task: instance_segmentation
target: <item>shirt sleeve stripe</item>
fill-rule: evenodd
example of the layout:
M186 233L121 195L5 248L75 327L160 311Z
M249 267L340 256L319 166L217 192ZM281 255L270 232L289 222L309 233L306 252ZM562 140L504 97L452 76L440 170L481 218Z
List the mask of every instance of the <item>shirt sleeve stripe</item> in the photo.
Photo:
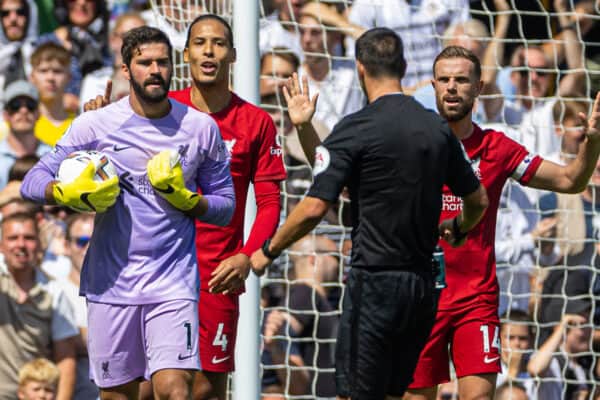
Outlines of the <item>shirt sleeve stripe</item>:
M534 176L541 163L543 159L537 155L531 155L529 152L519 164L514 171L511 176L514 179L518 181L522 184L528 183L530 179Z

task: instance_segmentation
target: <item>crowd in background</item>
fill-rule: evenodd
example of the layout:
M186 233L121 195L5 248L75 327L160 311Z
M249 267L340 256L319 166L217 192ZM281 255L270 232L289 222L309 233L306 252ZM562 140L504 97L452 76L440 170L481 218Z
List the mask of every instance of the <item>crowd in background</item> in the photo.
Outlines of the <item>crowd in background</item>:
M107 80L112 79L112 101L127 95L130 87L122 74L120 49L123 35L130 29L147 24L166 30L174 45L176 66L174 84L181 88L189 79L181 53L185 45L187 24L201 12L215 12L230 18L231 0L155 0L152 5L145 0L0 0L0 106L3 110L0 135L0 399L31 399L31 389L51 391L60 399L95 399L99 393L87 377L86 304L78 295L79 273L93 228L93 215L75 213L62 207L33 205L19 197L20 182L30 167L61 138L86 101L104 93ZM436 101L431 84L433 59L445 45L459 45L470 49L481 59L483 88L473 114L477 124L504 132L540 156L565 164L571 161L583 136L580 113L586 114L600 85L600 2L596 0L511 1L425 0L364 0L344 1L262 0L259 43L261 104L278 126L288 176L282 187L282 217L288 214L311 185L313 176L285 107L281 86L294 73L307 78L310 93L320 93L313 124L323 140L340 119L364 106L365 99L356 76L353 59L354 40L372 26L387 26L399 33L403 41L408 68L403 84L404 92L436 112ZM546 193L510 183L504 189L496 230L497 274L501 291L500 313L503 321L500 337L493 340L502 348L503 373L499 376L497 398L584 399L600 397L596 382L599 375L600 323L600 258L600 162L585 192L575 195ZM344 195L319 227L278 260L262 283L263 320L262 379L264 399L281 398L281 394L334 398L334 349L344 274L351 248L349 204ZM452 399L456 394L453 381L440 388L439 399Z

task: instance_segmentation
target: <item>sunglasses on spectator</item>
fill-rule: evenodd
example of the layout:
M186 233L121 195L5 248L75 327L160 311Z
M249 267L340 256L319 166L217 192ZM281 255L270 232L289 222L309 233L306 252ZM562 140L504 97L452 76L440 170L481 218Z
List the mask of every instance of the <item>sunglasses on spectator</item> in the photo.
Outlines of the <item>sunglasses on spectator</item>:
M30 113L36 110L39 104L34 100L30 98L16 98L8 102L5 107L8 113L14 114L19 111L24 105Z
M533 70L529 69L521 69L523 70L519 70L518 72L522 78L527 77L530 73ZM544 77L549 75L550 73L551 72L535 69L536 74L540 77Z
M77 247L82 248L84 248L90 242L91 238L90 236L80 236L71 239L73 243L75 243Z
M2 18L6 18L7 17L12 13L14 12L15 13L19 16L27 16L27 11L25 7L23 7L16 9L12 10L8 10L4 9L5 10L0 10L0 15Z

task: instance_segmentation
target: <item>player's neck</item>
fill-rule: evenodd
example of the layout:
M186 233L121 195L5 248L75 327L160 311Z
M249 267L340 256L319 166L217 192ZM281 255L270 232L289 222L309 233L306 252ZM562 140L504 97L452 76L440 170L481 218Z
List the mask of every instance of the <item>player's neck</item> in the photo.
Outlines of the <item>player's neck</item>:
M135 95L132 89L130 93L129 100L130 105L135 113L145 118L152 119L156 119L164 117L169 113L171 109L171 105L167 97L159 103L151 103L147 102Z
M224 109L229 105L232 96L231 92L227 86L219 85L213 85L209 86L205 85L193 85L190 94L192 104L200 111L208 113L216 113Z
M471 112L469 114L460 120L456 121L448 121L448 124L456 137L460 140L464 140L471 136L474 129L471 116Z
M370 79L365 77L366 92L369 103L373 103L375 101L380 97L391 94L403 93L403 89L399 80L392 78L386 78Z

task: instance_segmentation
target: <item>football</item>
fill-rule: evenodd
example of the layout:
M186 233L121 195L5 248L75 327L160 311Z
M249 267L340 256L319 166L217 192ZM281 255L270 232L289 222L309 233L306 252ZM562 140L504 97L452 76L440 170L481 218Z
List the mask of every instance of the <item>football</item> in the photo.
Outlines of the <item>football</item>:
M87 165L91 162L93 162L96 168L96 172L94 176L94 181L102 181L107 180L117 175L115 167L106 154L96 151L77 151L68 155L60 164L56 177L58 181L65 183L71 182L80 175Z

